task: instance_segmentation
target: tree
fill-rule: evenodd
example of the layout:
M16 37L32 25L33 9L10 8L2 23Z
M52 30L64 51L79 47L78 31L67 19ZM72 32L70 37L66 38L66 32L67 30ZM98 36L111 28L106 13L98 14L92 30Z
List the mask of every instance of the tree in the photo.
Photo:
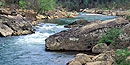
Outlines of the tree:
M40 2L40 6L37 8L39 9L38 13L42 12L43 11L51 10L55 8L54 7L56 4L56 0L39 0Z
M20 0L19 3L20 8L25 9L26 7L26 3L27 5L26 0Z

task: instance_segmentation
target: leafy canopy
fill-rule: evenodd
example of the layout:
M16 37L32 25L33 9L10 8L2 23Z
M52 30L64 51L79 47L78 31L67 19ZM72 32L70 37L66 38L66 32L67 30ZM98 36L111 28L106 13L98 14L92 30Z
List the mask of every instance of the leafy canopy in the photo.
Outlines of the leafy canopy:
M40 8L41 6L42 10L50 10L54 9L54 4L55 6L56 2L55 0L39 0L41 4L40 3Z

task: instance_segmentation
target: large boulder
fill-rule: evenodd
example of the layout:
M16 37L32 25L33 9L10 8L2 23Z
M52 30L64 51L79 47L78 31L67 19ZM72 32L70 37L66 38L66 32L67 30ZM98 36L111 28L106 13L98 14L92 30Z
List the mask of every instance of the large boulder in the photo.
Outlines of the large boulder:
M112 65L114 61L114 59L111 53L110 54L106 53L104 53L94 56L89 55L80 53L78 54L77 54L75 58L68 62L68 65L79 65L77 64L82 65Z
M13 16L7 15L9 16L5 15L0 15L0 36L4 36L17 35L26 34L33 33L34 28L33 30L32 25L32 24L23 17L21 15Z
M14 31L13 35L17 35L24 34L32 33L34 29L32 27L31 23L23 19L22 16L12 16L10 20L6 22L3 23L8 26L13 30L14 30Z
M84 65L111 65L113 64L108 61L96 61L94 62L89 62Z
M86 63L87 62L91 62L92 61L91 56L90 56L86 54L80 53L76 55L76 57L69 62L68 61L68 65L79 65L77 64L81 65Z
M121 28L129 23L128 21L121 18L117 18L113 19L104 21L97 21L87 24L84 26L80 27L76 27L66 30L60 32L50 36L45 40L46 44L45 43L46 47L46 50L68 50L83 51L87 51L92 49L94 45L95 46L96 45L99 38L101 37L102 33L108 32L107 31L108 29L116 27L120 27ZM128 29L127 31L129 31ZM127 36L127 33L126 34Z

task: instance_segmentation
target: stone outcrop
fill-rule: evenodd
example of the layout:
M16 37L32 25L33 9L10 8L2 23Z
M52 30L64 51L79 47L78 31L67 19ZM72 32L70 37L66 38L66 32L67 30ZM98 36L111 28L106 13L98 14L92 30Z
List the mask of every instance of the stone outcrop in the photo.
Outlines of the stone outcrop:
M13 14L11 15L12 14L8 15L10 14L6 14L2 12L1 11L0 18L0 36L3 37L7 36L16 35L26 34L33 33L34 29L33 30L31 22L33 21L28 20L24 17L19 14L16 14L18 15L14 14L14 12L12 11ZM17 15L16 16L15 16L13 15Z
M111 54L104 53L94 56L89 55L85 54L80 54L82 53L78 54L77 53L76 57L69 62L68 61L68 65L75 65L73 64L78 65L78 64L81 65L112 65L114 63L114 59L112 55L111 57ZM77 59L77 60L76 61L76 59Z
M120 10L107 10L95 9L80 9L80 11L85 12L93 13L100 14L107 15L120 16L128 16L130 13L130 11L128 10L124 11Z
M104 52L100 52L100 54L97 55L87 55L87 54L80 53L76 55L75 58L68 62L68 65L74 65L74 64L77 65L80 64L80 65L113 65L114 62L115 62L114 59L116 57L116 54L115 51L113 49L109 49L109 50L104 50ZM95 45L96 48L98 46L99 49L97 50L98 51L98 50L102 50L102 48L100 48L101 47L101 45L103 46L108 46L105 43L97 44ZM126 60L128 60L128 58ZM78 64L77 63L78 62ZM96 50L95 51L96 51Z
M108 29L116 27L120 27L121 28L128 24L129 23L128 21L121 18L117 18L113 19L104 21L95 20L97 21L91 22L89 23L84 26L80 27L74 27L70 29L62 31L53 35L52 35L45 40L46 42L46 50L68 50L83 51L87 51L92 49L95 44L97 44L98 39L100 38L102 33L105 33ZM124 29L124 31L128 31L129 27L128 29ZM124 34L128 35L127 33Z
M77 54L75 58L71 61L70 61L68 65L79 65L77 64L81 65L86 63L87 62L91 62L93 60L86 54L79 53L81 54Z
M92 49L92 52L95 53L102 53L108 50L110 50L110 48L106 45L108 44L102 43L98 43L100 44L96 44Z
M61 9L53 9L55 10L51 10L43 13L45 14L41 15L40 14L35 17L39 20L45 19L49 19L62 18L64 17L69 18L74 18L75 16L73 15L78 15L79 13L75 11L76 12L69 12L64 9L60 10Z

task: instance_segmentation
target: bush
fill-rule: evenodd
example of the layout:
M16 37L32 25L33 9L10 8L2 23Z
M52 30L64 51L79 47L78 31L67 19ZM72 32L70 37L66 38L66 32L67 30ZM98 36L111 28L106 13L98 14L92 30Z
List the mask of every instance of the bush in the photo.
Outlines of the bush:
M0 1L0 6L4 6L5 5L5 1L3 0Z
M20 8L25 9L27 6L28 3L30 3L25 0L19 0L19 4Z
M130 62L128 61L126 61L126 59L129 55L130 57L130 50L126 48L127 49L123 49L117 50L115 52L117 56L114 60L115 60L115 64L118 65L130 65Z
M41 4L40 6L43 7L42 10L50 10L54 9L54 5L56 5L56 1L54 0L40 0Z
M130 19L130 15L126 17L126 19Z
M117 45L116 39L117 41L117 38L122 32L120 28L113 28L107 31L107 32L102 35L98 42L99 43L104 43L111 44L111 43L115 45L116 43Z

